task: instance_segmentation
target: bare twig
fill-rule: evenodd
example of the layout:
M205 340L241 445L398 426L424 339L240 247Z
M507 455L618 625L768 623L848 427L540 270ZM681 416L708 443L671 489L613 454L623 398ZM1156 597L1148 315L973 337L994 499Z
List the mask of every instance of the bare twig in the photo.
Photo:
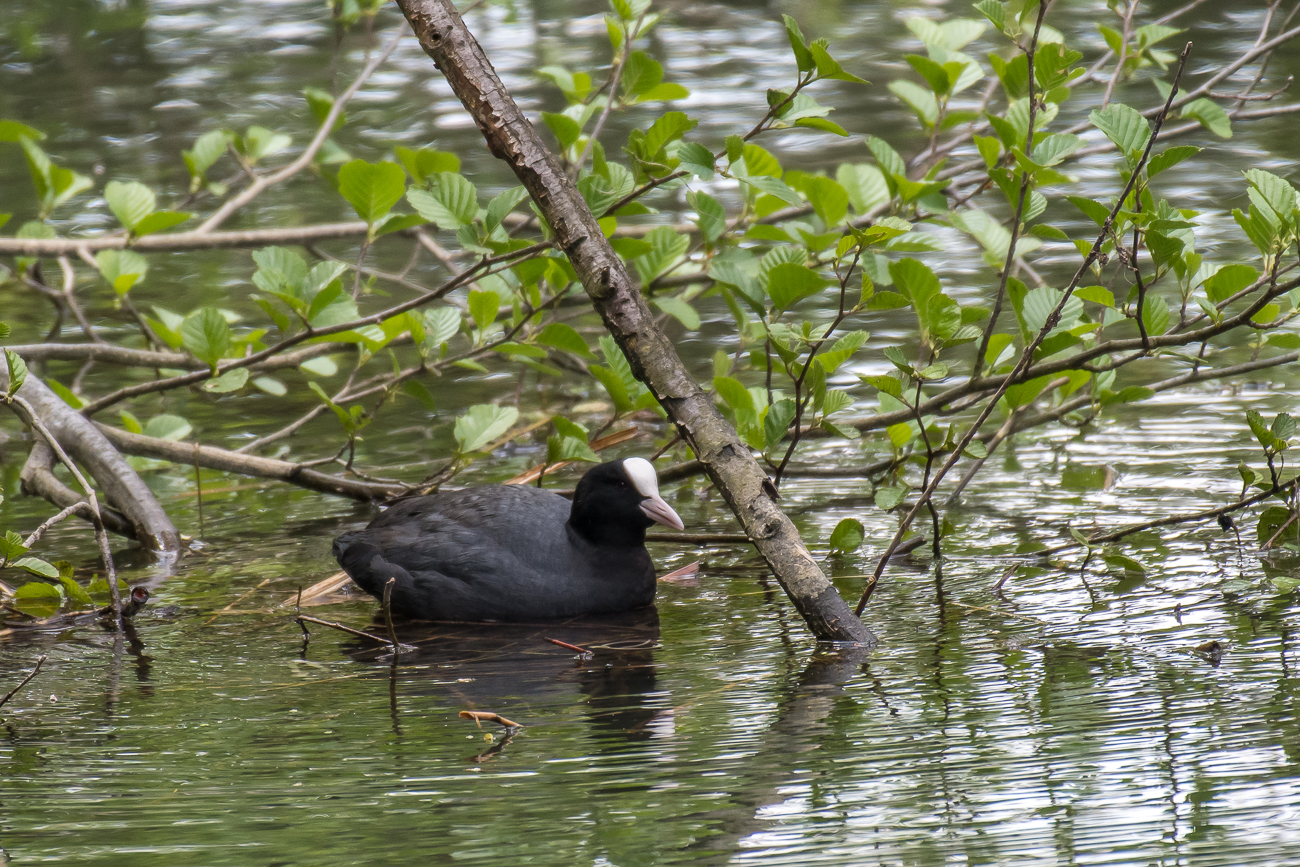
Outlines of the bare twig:
M1109 238L1114 221L1125 203L1149 157L1171 104L1178 92L1178 86L1193 44L1188 41L1181 54L1171 90L1164 109L1157 117L1145 149L1114 206L1108 215L1092 247L1035 338L1026 346L1016 367L1004 380L953 452L904 519L867 585L855 611L859 616L865 607L892 553L918 513L947 473L955 464L998 402L1018 375L1029 368L1034 353L1058 322L1062 311L1079 283L1099 254L1105 241Z
M465 719L472 719L481 727L481 721L493 722L508 728L523 728L521 724L510 720L494 712L474 711L459 711L458 717Z
M0 708L6 704L26 685L39 674L41 668L47 657L43 655L38 658L33 670L13 689L0 700Z
M267 189L286 180L309 166L327 139L348 102L364 84L378 67L391 55L407 32L400 28L384 50L369 62L347 90L336 98L314 137L300 156L288 165L269 175L260 175L241 192L227 201L195 230L199 234L212 232L234 213Z

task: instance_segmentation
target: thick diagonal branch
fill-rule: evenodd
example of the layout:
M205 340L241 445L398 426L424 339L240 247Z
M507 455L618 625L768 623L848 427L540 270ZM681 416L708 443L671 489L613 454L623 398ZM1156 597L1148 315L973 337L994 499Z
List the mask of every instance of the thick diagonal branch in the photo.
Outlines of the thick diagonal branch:
M431 56L477 124L493 154L509 164L543 214L609 330L624 351L636 375L650 388L689 444L813 632L821 640L872 641L871 633L853 614L807 550L794 527L770 497L771 484L753 456L686 369L669 340L662 333L623 263L608 243L587 204L503 86L483 52L451 4L445 0L397 0L425 51Z

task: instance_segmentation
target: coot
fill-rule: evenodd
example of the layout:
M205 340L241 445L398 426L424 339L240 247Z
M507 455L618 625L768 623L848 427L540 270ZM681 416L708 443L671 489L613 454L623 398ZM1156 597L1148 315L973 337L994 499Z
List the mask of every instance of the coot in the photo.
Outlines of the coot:
M379 599L389 578L396 578L392 596L392 610L412 618L449 621L530 621L625 611L652 604L656 581L652 561L644 546L645 531L653 522L683 530L680 516L660 497L654 467L643 458L629 458L593 466L579 481L572 502L553 492L523 485L484 486L399 501L362 531L343 534L333 542L333 555L355 583Z

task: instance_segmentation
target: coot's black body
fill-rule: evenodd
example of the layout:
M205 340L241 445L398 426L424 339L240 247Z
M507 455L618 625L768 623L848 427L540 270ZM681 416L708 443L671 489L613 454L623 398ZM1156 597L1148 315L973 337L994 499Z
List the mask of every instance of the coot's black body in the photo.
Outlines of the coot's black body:
M653 603L656 580L653 564L644 546L645 529L655 521L681 528L681 521L659 496L651 464L635 458L595 466L581 479L572 502L552 492L528 486L488 486L399 501L364 530L343 535L334 541L333 554L356 584L380 599L388 579L396 577L391 603L396 612L419 619L449 621L531 621L626 611Z

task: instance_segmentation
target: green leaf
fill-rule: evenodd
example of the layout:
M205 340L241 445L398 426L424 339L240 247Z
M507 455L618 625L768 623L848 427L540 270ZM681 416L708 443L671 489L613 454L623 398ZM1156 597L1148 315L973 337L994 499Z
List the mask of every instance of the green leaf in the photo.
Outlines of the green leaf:
M874 166L866 164L842 164L837 171L836 179L846 192L855 212L859 214L864 214L888 203L891 199L889 188L881 171Z
M745 177L736 177L738 181L762 192L775 197L789 205L796 207L802 206L804 202L795 191L778 178L769 176L752 175Z
M1259 273L1253 266L1242 264L1231 264L1219 269L1215 274L1205 280L1204 286L1207 295L1211 301L1217 304L1227 300L1237 293L1255 283L1259 277Z
M192 213L167 210L160 210L147 215L136 224L133 231L136 236L144 236L165 230L189 220L193 216Z
M663 297L653 299L652 303L661 311L671 315L679 321L688 331L698 331L701 325L701 317L689 303L680 297Z
M1224 109L1207 98L1199 98L1189 102L1181 108L1181 117L1196 120L1212 133L1224 139L1232 138L1231 121Z
M20 122L11 120L0 120L0 142L17 142L23 137L36 141L44 140L46 136L43 132Z
M144 428L143 435L173 441L183 440L193 430L191 425L185 418L172 414L161 414L150 419Z
M865 536L865 531L861 522L853 518L845 518L840 521L831 533L828 544L833 552L842 553L850 553L856 550L861 544Z
M766 449L771 449L777 446L785 437L796 415L797 407L794 400L786 398L774 402L767 410L764 420L763 430Z
M925 127L930 128L934 126L938 119L939 111L939 105L933 93L911 81L899 79L891 82L887 85L888 89L911 108Z
M634 98L650 91L662 81L664 72L661 64L642 51L637 50L631 53L624 65L621 86L625 98Z
M1262 418L1258 412L1254 410L1247 410L1247 420L1250 427L1262 447L1266 449L1272 449L1274 445L1275 439L1270 429L1264 422Z
M455 154L430 148L426 148L416 151L399 146L394 149L395 155L416 184L423 184L428 177L441 172L455 173L460 171L460 160Z
M697 210L695 221L706 241L711 244L717 241L726 229L726 213L721 203L707 193L692 191L688 196L688 203Z
M870 336L867 332L858 330L850 332L840 337L830 349L822 352L817 356L817 360L828 375L833 373L859 349Z
M1098 226L1103 226L1111 210L1097 201L1078 196L1071 195L1065 198L1073 204L1087 216L1093 220Z
M1158 336L1163 334L1168 330L1171 315L1168 304L1162 296L1149 294L1144 298L1143 311L1143 323L1149 336Z
M287 394L287 388L282 382L274 378L266 376L253 378L252 383L255 387L264 392L273 396L282 397Z
M14 595L14 606L24 613L39 617L53 615L61 606L63 598L60 588L41 582L30 582L17 588Z
M645 150L648 158L654 160L667 144L680 138L687 132L695 128L699 121L689 118L685 113L678 111L670 111L655 121L645 135Z
M663 82L642 93L633 100L634 103L642 103L660 101L669 101L683 99L690 97L690 91L685 87L677 83Z
M22 537L14 531L5 531L0 538L0 557L7 561L12 561L26 553L29 549L22 544Z
M647 233L644 240L651 245L651 251L633 260L634 264L643 285L647 285L688 252L690 241L689 236L677 234L670 226L659 226Z
M599 462L600 458L590 446L584 430L580 436L574 436L560 432L547 438L547 463L558 463L564 461L576 461ZM561 417L557 416L551 420L556 423L557 431L561 428L560 422L568 422ZM569 426L582 430L578 425L568 421Z
M797 66L800 72L807 72L816 68L816 63L805 41L799 25L791 16L783 14L782 17L789 42L795 58Z
M208 307L198 310L188 316L181 325L180 332L185 347L199 360L209 365L214 372L218 363L230 348L232 336L225 318L216 309Z
M80 409L86 405L86 401L77 395L53 378L47 378L45 381L52 391L62 400L74 409Z
M318 124L323 124L333 107L335 100L332 94L320 88L308 86L302 92L310 111ZM346 123L346 115L341 111L331 129L331 133Z
M476 290L469 291L469 304L471 315L477 328L482 331L494 322L499 312L501 300L497 293L491 290Z
M190 193L197 192L202 188L207 171L225 154L234 135L225 130L213 130L198 137L191 150L182 151L182 157L191 176Z
M486 210L485 227L488 233L492 233L503 221L506 215L510 213L519 203L527 199L529 195L526 189L520 185L506 190L491 199Z
M889 511L899 506L907 496L907 488L897 486L878 488L873 495L874 502L877 507L885 511Z
M585 340L581 336L573 327L565 323L553 322L546 325L537 335L534 339L537 343L570 352L583 357L590 358L595 357Z
M253 252L252 257L259 270L253 274L253 282L262 291L273 294L286 294L303 300L307 300L302 291L308 276L308 267L302 257L295 252L281 247L269 247Z
M810 45L809 49L816 66L819 78L840 80L864 84L868 84L866 80L843 70L840 64L832 58L824 46L815 41Z
M518 416L518 410L514 408L489 404L481 404L470 407L465 414L456 419L453 434L460 453L465 454L477 451L505 433L514 423Z
M425 218L417 215L390 213L374 224L372 231L375 238L417 227L428 222Z
M1128 106L1118 103L1112 103L1105 108L1091 112L1089 116L1092 123L1106 135L1119 149L1131 165L1135 165L1139 154L1145 147L1150 137L1150 127L1148 122L1140 113Z
M1057 165L1080 148L1084 143L1083 139L1075 135L1059 134L1050 134L1035 143L1032 160L1037 164L1043 166L1052 166Z
M59 570L54 566L48 562L42 559L34 557L25 557L18 560L12 564L14 567L22 569L32 574L47 578L59 578Z
M383 162L374 164L358 159L349 162L340 169L338 176L338 190L354 208L361 219L372 225L386 215L401 198L405 188L405 175L401 167L393 163Z
M889 272L894 282L906 299L911 302L921 316L926 312L930 298L940 293L940 284L938 279L930 268L919 260L908 257L889 264Z
M555 137L562 151L571 147L581 137L581 126L574 118L562 113L542 112L543 121Z
M104 192L105 199L110 208L121 224L133 233L140 222L156 210L156 200L154 194L147 186L138 182L125 183L111 180L106 186Z
M409 202L422 217L437 224L443 231L454 231L473 222L478 213L477 192L473 184L461 175L448 172L439 172L429 177L430 190L408 189L406 194Z
M203 389L212 393L230 393L240 390L248 382L249 374L247 368L235 368L205 383Z
M784 310L798 301L822 290L828 285L827 281L811 269L804 265L786 262L776 265L769 270L767 291L772 300L774 307L778 310Z
M131 250L110 250L102 250L95 258L100 274L113 288L119 296L125 295L136 283L143 280L148 270L148 265L143 256Z
M266 128L254 125L249 127L242 138L235 143L250 164L254 164L264 158L282 152L291 145L292 140L289 136L277 133Z
M814 210L828 229L837 226L847 214L849 200L847 192L837 181L824 177L810 177L804 181L803 190Z
M8 394L12 396L23 386L28 374L28 369L23 359L16 353L9 349L5 349L8 380Z
M65 561L59 561L55 566L60 569L59 579L60 585L68 602L81 607L90 607L95 604L85 589L78 585L71 575L71 565ZM62 567L67 567L66 573Z
M712 180L715 174L715 166L714 155L709 149L698 143L683 143L678 149L676 155L679 162L679 168L686 170L706 181Z
M589 370L596 379L604 386L617 412L622 413L631 411L633 406L631 398L621 379L615 371L608 367L601 365L594 364L589 366Z
M1294 215L1297 205L1297 196L1295 188L1286 180L1272 173L1257 169L1246 170L1245 175L1250 184L1263 200L1268 210L1272 210L1273 224L1290 227L1294 222Z
M1288 439L1294 435L1297 427L1295 419L1287 413L1284 412L1277 415L1270 429L1275 438L1282 440Z
M1201 148L1193 146L1177 146L1168 148L1160 153L1152 155L1147 164L1147 171L1148 177L1153 177L1166 170L1199 153Z
M441 307L423 311L422 322L425 333L424 345L434 351L430 354L436 354L441 346L447 342L459 332L461 323L461 314L457 309L450 307Z
M1097 303L1112 309L1115 307L1115 300L1113 294L1110 290L1102 286L1094 285L1078 288L1073 294L1074 297L1078 298L1082 301L1087 301Z
M1105 563L1110 566L1121 571L1134 573L1140 575L1145 575L1147 570L1144 565L1135 559L1118 553L1109 552L1103 554L1102 558Z

